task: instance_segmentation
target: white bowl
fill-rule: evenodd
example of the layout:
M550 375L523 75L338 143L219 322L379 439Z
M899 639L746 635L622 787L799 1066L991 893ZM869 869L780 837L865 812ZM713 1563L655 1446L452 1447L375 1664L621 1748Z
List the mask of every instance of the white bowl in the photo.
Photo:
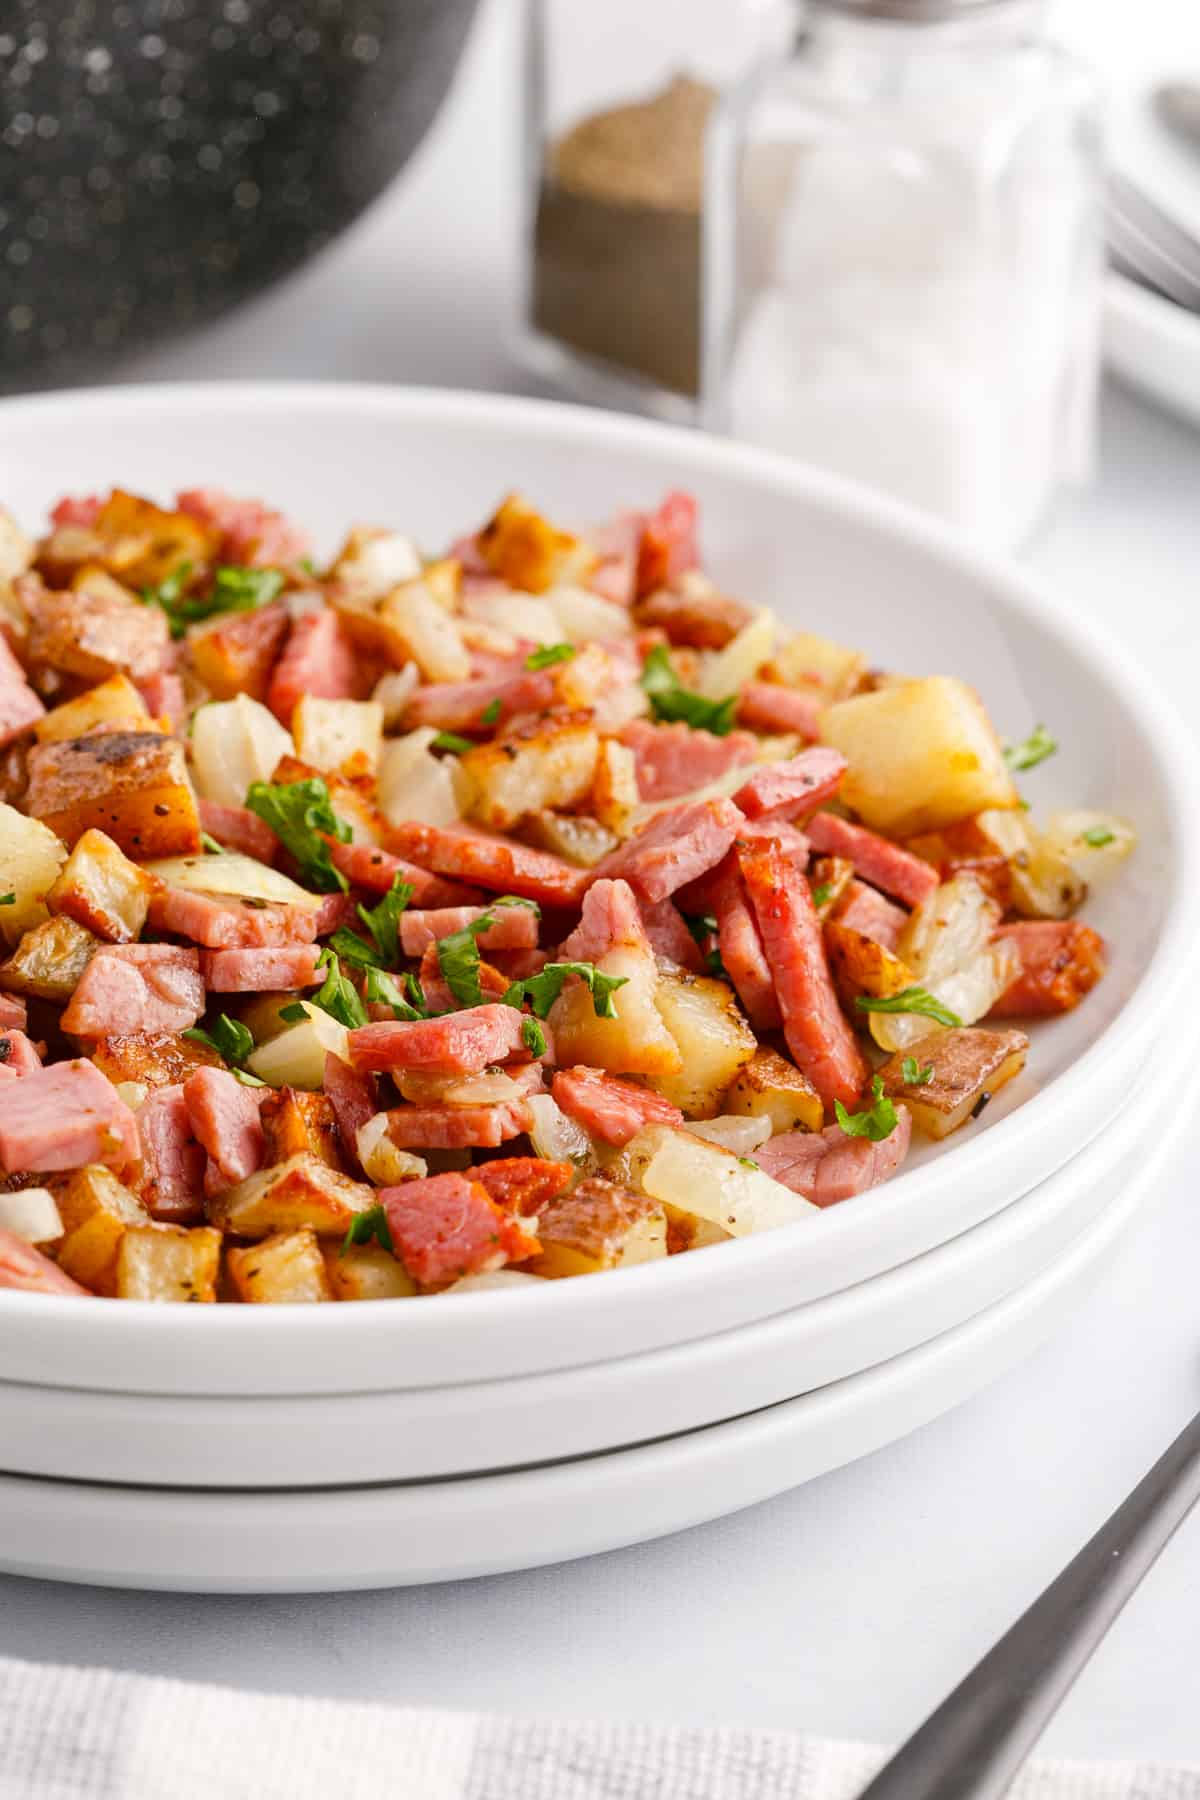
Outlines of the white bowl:
M598 1280L448 1301L300 1308L107 1306L0 1293L0 1376L16 1381L164 1393L330 1393L414 1387L557 1369L687 1341L787 1310L892 1268L995 1213L1076 1155L1114 1116L1184 992L1200 924L1194 749L1168 707L1122 652L1012 571L972 554L939 528L845 485L757 451L616 416L493 397L355 387L208 385L47 396L0 406L0 494L30 524L61 491L90 491L115 481L156 494L206 482L268 497L308 521L326 547L353 518L396 523L439 547L518 485L554 516L585 522L683 485L699 495L709 564L718 578L797 623L862 644L880 665L962 674L982 691L1002 732L1017 738L1043 720L1060 736L1062 752L1025 781L1035 804L1107 805L1136 819L1143 844L1126 874L1087 911L1114 946L1111 974L1079 1011L1036 1031L1030 1069L970 1130L943 1147L923 1146L896 1181L801 1225Z
M317 1488L474 1475L615 1450L711 1425L800 1396L890 1360L955 1327L1029 1283L1061 1256L1114 1199L1114 1173L1127 1177L1166 1094L1174 1106L1193 1056L1194 1033L1146 1072L1119 1118L1064 1168L982 1224L866 1282L759 1321L662 1349L567 1369L480 1382L341 1394L218 1396L111 1392L0 1381L0 1442L5 1472L79 1480L196 1488Z
M0 1474L0 1571L77 1582L199 1592L311 1592L425 1583L537 1567L653 1539L766 1499L888 1444L959 1404L1035 1349L1089 1292L1138 1208L1154 1193L1185 1114L1167 1106L1153 1148L1116 1163L1101 1180L1105 1204L1098 1217L1036 1278L963 1324L881 1365L789 1401L710 1427L628 1449L526 1470L448 1480L310 1490L196 1490L53 1480Z

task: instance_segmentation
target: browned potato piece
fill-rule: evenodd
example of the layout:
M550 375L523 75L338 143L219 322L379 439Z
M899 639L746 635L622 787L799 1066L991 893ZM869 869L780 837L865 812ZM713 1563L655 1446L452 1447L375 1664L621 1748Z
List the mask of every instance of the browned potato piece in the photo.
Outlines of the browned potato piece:
M854 864L847 859L834 856L821 856L814 859L807 873L814 896L814 906L819 918L824 921L832 915L846 889L854 877Z
M174 1033L142 1033L127 1035L113 1035L96 1040L91 1058L112 1083L136 1082L151 1088L181 1084L199 1068L208 1066L223 1067L222 1058L211 1047Z
M741 1068L753 1059L758 1041L746 1021L729 986L719 979L661 971L655 994L655 1005L662 1021L680 1051L680 1070L653 1077L650 1085L694 1119L712 1118L720 1111L723 1096Z
M150 1225L149 1214L141 1202L109 1169L99 1165L88 1165L67 1177L53 1178L49 1184L55 1195L65 1232L57 1257L64 1271L98 1294L110 1296L118 1292L118 1260L122 1240L130 1228Z
M55 707L36 723L34 732L39 744L81 737L97 728L119 725L128 730L147 731L155 727L138 690L125 674L118 673L106 681Z
M284 1086L264 1099L260 1112L265 1141L265 1161L270 1164L282 1163L303 1152L310 1152L329 1168L338 1169L342 1167L337 1148L337 1132L332 1105L324 1094Z
M637 775L637 763L633 751L613 738L604 738L600 743L590 801L591 808L599 822L619 839L631 834L640 805L640 794Z
M537 1233L542 1252L526 1265L530 1273L550 1279L586 1274L647 1261L666 1255L667 1229L663 1208L657 1201L635 1194L600 1177L589 1177L548 1205L540 1214Z
M462 755L459 763L474 785L473 817L492 830L506 830L533 812L570 807L587 795L595 774L600 741L598 733L586 718L540 719L491 743L481 745Z
M822 1129L824 1119L821 1099L802 1073L782 1055L768 1048L760 1048L748 1064L742 1069L724 1097L723 1108L725 1112L741 1116L764 1117L770 1119L773 1135L799 1128L815 1131Z
M142 605L128 591L105 576L91 577L84 592L44 592L30 607L30 629L26 652L30 661L95 684L123 671L135 679L148 676L159 668L170 640L166 616L159 607Z
M167 511L138 496L116 488L109 496L96 520L95 531L104 546L102 561L134 588L156 585L187 561L197 570L214 557L220 541L216 532L187 513Z
M222 1239L219 1231L205 1226L190 1229L170 1224L150 1223L127 1228L121 1240L117 1257L116 1298L176 1303L215 1303Z
M293 1156L286 1162L263 1169L212 1200L208 1210L213 1224L242 1237L263 1237L269 1233L295 1231L306 1227L325 1235L344 1235L357 1214L376 1203L375 1190L331 1168L308 1151Z
M69 999L99 942L95 936L70 918L59 917L46 920L23 934L12 955L0 967L0 989L62 1002Z
M250 1303L311 1303L331 1301L335 1299L316 1233L307 1227L295 1230L277 1233L250 1247L229 1249L227 1260L229 1275L240 1300Z
M580 579L596 560L595 553L579 539L551 525L518 495L509 495L478 536L478 548L492 570L515 587L530 593L540 593L556 584Z
M942 1139L968 1121L980 1103L1023 1070L1030 1040L1018 1029L943 1028L919 1040L908 1053L895 1053L878 1071L886 1093L906 1103L917 1128L932 1138ZM932 1071L924 1080L905 1081L903 1065L909 1058L918 1065L917 1075Z
M535 847L546 849L579 867L593 867L617 847L618 839L608 828L590 816L540 811L524 821L520 833L523 839Z
M190 629L187 635L187 654L196 677L215 700L230 699L243 692L260 701L265 698L271 672L289 627L288 611L281 601L245 613L221 616Z
M199 810L188 778L183 744L156 732L113 732L39 746L30 753L29 810L67 842L75 842L89 827L105 831L127 855L142 860L200 851Z
M135 941L144 925L152 895L157 885L155 879L126 857L119 847L104 833L91 828L80 837L46 900L52 914L63 914L110 943L121 944Z
M417 1291L416 1285L398 1260L388 1251L377 1245L352 1246L343 1254L339 1247L330 1242L322 1246L327 1275L335 1298L339 1300L374 1300L413 1297Z
M914 984L915 978L910 969L888 949L864 934L834 919L824 925L824 937L831 973L840 999L853 1020L855 1013L855 998L861 994L884 999Z

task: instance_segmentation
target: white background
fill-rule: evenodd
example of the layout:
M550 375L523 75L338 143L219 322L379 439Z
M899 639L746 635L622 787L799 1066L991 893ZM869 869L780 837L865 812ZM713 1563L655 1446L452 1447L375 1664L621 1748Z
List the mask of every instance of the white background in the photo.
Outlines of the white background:
M253 1599L144 1595L0 1579L0 1654L114 1665L250 1687L483 1709L786 1727L887 1741L904 1735L1061 1566L1200 1404L1200 1150L1181 1155L1091 1300L1036 1357L977 1399L902 1443L771 1503L669 1540L569 1566L439 1588L334 1597ZM269 297L188 342L122 367L122 379L311 375L498 387L524 386L503 342L517 284L514 9L486 3L451 101L410 173L324 260ZM1196 515L1200 498L1200 436L1114 388L1104 398L1101 478L1092 493L1062 513L1029 557L1082 612L1115 627L1192 718L1200 633ZM1082 1756L1200 1757L1200 1518L1186 1527L1112 1633L1050 1731L1046 1748Z

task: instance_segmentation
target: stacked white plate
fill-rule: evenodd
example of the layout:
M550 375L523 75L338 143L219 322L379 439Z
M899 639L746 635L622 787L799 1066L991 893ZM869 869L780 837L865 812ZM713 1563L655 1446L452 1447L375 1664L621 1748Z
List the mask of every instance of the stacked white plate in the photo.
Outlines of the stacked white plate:
M1199 815L1190 741L1134 668L1010 572L979 561L934 528L845 487L757 453L625 419L494 398L328 387L162 388L9 402L0 413L0 498L33 524L58 493L121 485L156 494L207 483L270 497L333 542L349 520L380 520L441 545L519 486L553 516L586 522L681 485L699 494L708 560L718 579L796 623L864 646L879 666L959 674L976 683L1008 736L1047 722L1063 749L1026 781L1034 805L1106 806L1136 820L1142 845L1121 879L1086 910L1113 946L1111 973L1077 1013L1035 1030L1028 1072L947 1145L921 1147L893 1183L791 1228L605 1277L444 1299L308 1309L102 1305L0 1293L0 1568L73 1579L166 1587L255 1590L405 1583L526 1566L645 1538L747 1503L863 1453L954 1404L1044 1335L1093 1279L1147 1186L1163 1095L1177 1102L1187 1048L1172 1030L1200 922L1194 824Z

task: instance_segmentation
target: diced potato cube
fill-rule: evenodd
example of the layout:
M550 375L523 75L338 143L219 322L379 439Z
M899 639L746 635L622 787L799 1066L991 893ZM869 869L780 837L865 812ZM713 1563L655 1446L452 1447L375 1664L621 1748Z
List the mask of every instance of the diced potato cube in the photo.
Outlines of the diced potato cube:
M335 769L357 753L362 755L372 772L378 767L383 735L383 707L378 702L323 698L306 694L301 697L294 712L292 726L298 755L322 771Z
M1084 901L1088 889L1072 857L1059 839L1036 832L1027 815L1018 811L988 810L973 821L977 833L1007 859L1012 907L1029 918L1063 919L1069 917Z
M33 541L27 537L8 510L0 507L0 582L9 582L29 568L33 560L35 548Z
M742 1068L725 1096L723 1104L729 1113L768 1118L773 1135L802 1127L811 1131L820 1131L824 1122L822 1101L805 1076L782 1055L768 1048L759 1048L749 1062Z
M521 837L532 846L545 849L579 867L594 867L617 846L619 840L615 834L596 819L584 814L561 813L545 810L532 815L522 823Z
M675 1208L679 1214L717 1226L734 1237L817 1217L820 1210L762 1171L715 1145L703 1141L687 1131L653 1125L638 1135L627 1149L640 1156L650 1156L641 1179L645 1192Z
M360 597L369 600L381 599L397 585L421 576L421 558L411 539L386 529L359 525L352 528L328 572L328 579Z
M231 1248L227 1255L227 1268L232 1282L242 1302L281 1304L331 1302L335 1299L318 1239L313 1230L303 1228L277 1233L248 1248Z
M940 885L927 901L913 910L899 937L895 955L910 969L914 984L925 988L966 1026L985 1016L1017 973L1015 955L1009 945L991 940L1000 916L1000 907L972 875L962 874ZM887 1051L902 1050L935 1032L940 1022L920 1013L870 1013L869 1026L874 1041Z
M204 798L226 805L243 806L249 787L256 781L269 781L282 757L290 754L294 747L291 735L264 705L244 693L229 701L206 703L193 715L192 734L193 767L197 788Z
M29 928L47 917L46 898L66 857L66 847L52 828L38 818L29 817L10 805L0 802L0 893L13 895L14 899L0 908L0 929L9 943L14 943Z
M777 633L777 621L769 609L764 608L757 611L749 623L741 629L723 649L710 653L701 660L697 689L709 699L719 700L740 692L745 683L753 679L771 656Z
M883 998L892 996L914 984L913 972L895 954L873 939L852 927L831 919L825 923L824 936L830 970L840 999L852 1018L856 1018L855 1001L860 996Z
M322 1246L329 1284L337 1300L380 1300L412 1297L417 1293L416 1285L398 1260L387 1250L375 1245L352 1246L343 1251L330 1242Z
M228 701L241 694L260 702L264 699L276 659L289 629L288 609L280 602L242 613L224 614L191 627L187 634L187 656L195 677L215 702Z
M303 1152L309 1152L330 1168L338 1169L342 1167L338 1149L337 1129L332 1105L323 1093L285 1087L263 1099L260 1115L265 1141L264 1162L277 1165Z
M45 743L78 738L101 726L120 725L126 729L140 732L153 729L154 725L139 691L124 673L119 673L73 699L63 702L44 715L35 725L34 732L38 742Z
M1090 809L1073 809L1052 813L1041 836L1042 848L1065 857L1077 875L1090 884L1110 876L1137 846L1137 832L1129 821L1111 813Z
M656 1076L651 1084L692 1118L711 1118L721 1110L724 1094L741 1069L757 1052L757 1039L744 1018L728 985L723 981L681 973L661 973L654 1000L660 1017L679 1049L681 1066L676 1073Z
M323 1087L326 1052L330 1051L349 1062L347 1029L322 1009L291 996L283 1003L303 1005L307 1016L304 1021L292 1024L256 1049L247 1060L248 1070L272 1086L317 1090Z
M231 897L251 902L292 906L311 913L320 909L321 897L310 892L281 872L251 856L239 852L225 851L219 856L203 853L197 855L157 859L147 865L147 874L167 886L197 893Z
M595 775L600 739L589 721L559 723L548 720L466 752L460 760L474 787L472 815L491 830L506 830L531 813L573 806L588 793Z
M128 1228L150 1224L148 1210L127 1186L102 1165L89 1165L52 1184L65 1234L57 1258L65 1272L98 1294L112 1296L117 1290L119 1249Z
M755 1150L773 1135L770 1118L760 1115L725 1113L708 1120L692 1120L686 1129L708 1142L714 1143L738 1156L753 1157Z
M612 995L617 1018L596 1017L590 993L581 981L570 979L552 1008L549 1017L560 1065L583 1064L617 1074L640 1073L658 1077L678 1074L684 1065L680 1050L654 1003L660 979L653 954L646 946L616 945L601 957L595 965L606 975L625 978L625 984Z
M451 756L440 758L432 754L430 747L438 734L432 728L422 727L387 742L383 747L379 763L378 798L380 810L391 824L413 821L441 827L458 824L461 816L459 787L456 781L458 758Z
M306 1226L323 1235L344 1235L357 1214L375 1203L374 1190L331 1168L310 1152L301 1152L282 1164L266 1167L209 1201L209 1214L214 1224L241 1237L262 1237L277 1231L294 1231Z
M552 1279L588 1274L654 1260L667 1254L667 1226L662 1207L645 1195L633 1193L601 1177L589 1177L550 1203L540 1212L537 1232L542 1251L527 1264L530 1273Z
M600 743L594 774L590 804L596 819L620 840L628 836L634 831L641 801L637 773L637 762L633 751L613 738L605 738Z
M190 1228L160 1223L131 1226L122 1237L117 1256L116 1297L163 1303L215 1303L222 1240L220 1231L205 1226Z
M119 489L110 494L97 518L95 530L106 546L104 561L134 589L158 584L185 562L199 568L215 556L219 540L213 529L185 512L163 510L147 500Z
M92 1059L113 1084L140 1086L144 1090L183 1083L201 1067L223 1067L221 1056L211 1047L175 1033L160 1032L112 1035L98 1039L92 1050Z
M43 593L30 608L30 630L25 648L30 662L97 684L122 671L137 679L158 669L170 639L166 618L160 608L141 605L128 590L102 572L90 572L78 584L80 591Z
M488 625L517 639L532 641L535 645L549 645L565 641L556 612L545 598L517 590L501 591L495 594L483 594L473 597L471 603L471 622Z
M392 730L401 724L410 702L420 684L420 672L415 662L409 662L399 669L390 669L378 678L372 691L371 698L383 706L385 729Z
M46 919L23 934L11 956L0 968L0 988L62 1003L69 999L99 943L96 937L73 920L61 916ZM0 928L3 928L3 913L0 909Z
M141 933L156 884L153 877L125 856L118 846L104 833L91 828L80 837L46 899L52 914L64 914L108 942L118 944L133 942Z
M424 582L417 579L395 588L379 605L378 616L394 640L391 647L393 659L398 667L410 659L416 662L426 680L451 682L467 680L471 672L471 659L456 622L444 609Z
M55 1197L47 1187L33 1186L0 1193L0 1230L9 1232L27 1242L41 1246L55 1243L64 1236L64 1227Z
M829 707L822 716L822 741L840 751L849 762L840 797L872 828L900 837L936 830L986 808L1014 807L1018 796L1004 760L1001 744L977 694L956 678L935 676L856 696Z
M492 570L515 587L538 595L554 585L579 581L596 562L596 554L585 542L551 525L518 495L509 495L478 536L478 548Z
M196 801L188 776L184 750L180 741L155 732L117 732L39 746L30 753L29 809L54 833L72 843L91 827L105 831L126 854L141 860L200 851L200 828Z
M1030 1041L1021 1030L939 1029L920 1040L912 1053L895 1053L878 1071L886 1093L908 1105L915 1126L931 1138L942 1139L967 1122L985 1100L1023 1070ZM915 1064L912 1081L906 1079L904 1063Z
M866 671L866 658L859 652L814 634L794 633L776 646L769 669L769 678L795 688L811 691L816 698L829 704L844 699L856 692Z
M558 629L551 641L563 641L582 647L596 641L611 641L634 635L635 625L629 608L584 588L569 584L558 584L544 593L544 603L553 611Z

